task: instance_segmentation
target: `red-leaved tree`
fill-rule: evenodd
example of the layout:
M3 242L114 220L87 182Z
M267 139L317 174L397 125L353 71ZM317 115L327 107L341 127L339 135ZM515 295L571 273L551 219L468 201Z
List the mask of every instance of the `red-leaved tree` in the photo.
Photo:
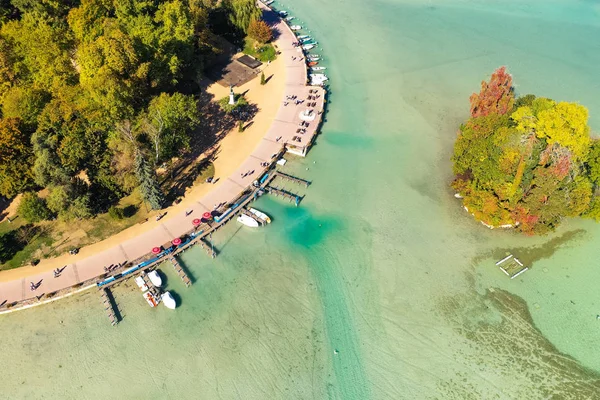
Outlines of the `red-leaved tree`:
M512 76L506 72L506 67L502 66L493 73L489 82L482 81L481 86L481 90L479 94L473 93L470 98L471 110L471 117L485 116L493 113L503 115L512 109L514 101L514 91L512 85Z

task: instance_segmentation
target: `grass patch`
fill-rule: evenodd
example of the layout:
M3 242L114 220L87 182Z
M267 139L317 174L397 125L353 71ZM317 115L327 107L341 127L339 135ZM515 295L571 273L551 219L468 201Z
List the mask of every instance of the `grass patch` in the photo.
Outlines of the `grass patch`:
M244 47L243 52L263 62L274 61L277 55L275 49L271 43L261 45L253 39L249 38L245 38Z

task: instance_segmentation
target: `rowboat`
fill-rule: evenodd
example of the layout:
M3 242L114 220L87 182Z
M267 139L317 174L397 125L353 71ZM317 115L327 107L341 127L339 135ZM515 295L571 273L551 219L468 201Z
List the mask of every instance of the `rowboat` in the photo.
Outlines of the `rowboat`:
M254 208L249 208L249 211L256 216L261 219L267 222L267 223L271 223L271 221L270 217L266 214Z
M298 30L302 29L302 26L298 25L294 25L290 26L290 29L293 30Z
M318 62L314 61L312 61L308 63L309 64L307 65L312 67L318 65Z
M318 67L314 67L310 68L312 72L313 71L321 71L326 69L326 67L320 66L316 66Z
M242 215L238 216L237 221L249 227L251 227L255 228L259 226L259 223L253 218L245 214L240 214Z
M145 281L142 276L139 276L135 278L135 281L138 286L141 290L143 292L147 291L149 289Z
M156 297L149 291L147 291L143 293L143 295L146 300L151 307L155 307L158 305L158 301Z

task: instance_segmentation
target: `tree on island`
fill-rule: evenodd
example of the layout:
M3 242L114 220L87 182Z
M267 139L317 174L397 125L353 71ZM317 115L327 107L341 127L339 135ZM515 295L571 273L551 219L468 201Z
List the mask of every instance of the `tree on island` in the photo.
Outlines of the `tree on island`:
M543 234L555 229L564 217L583 216L600 220L600 198L596 195L600 182L600 142L589 137L588 114L587 108L574 103L560 102L531 95L515 98L511 77L502 66L494 73L489 83L483 82L480 94L471 95L471 117L460 128L454 149L453 160L456 177L452 185L463 199L463 204L474 217L489 226L512 226L527 234Z

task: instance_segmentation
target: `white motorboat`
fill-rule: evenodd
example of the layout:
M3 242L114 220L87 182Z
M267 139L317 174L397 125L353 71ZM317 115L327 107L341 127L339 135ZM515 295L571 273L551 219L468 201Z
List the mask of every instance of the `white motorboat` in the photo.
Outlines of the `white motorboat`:
M302 28L302 26L298 25L294 25L290 26L290 29L293 30L301 30Z
M161 295L161 299L166 308L172 309L175 309L177 305L175 300L171 293L168 290Z
M247 215L243 214L242 213L239 217L238 215L237 221L249 227L251 227L255 228L259 226L259 223L253 218Z
M307 56L307 60L310 62L315 61L319 61L320 59L320 57L318 56L309 56L311 55Z
M321 71L326 69L326 67L320 66L316 66L314 67L310 67L311 71Z
M279 11L278 14L282 17L286 17L288 14L288 12L284 11Z
M158 272L159 271L154 270L152 271L150 271L147 275L151 283L156 287L161 287L162 283L162 280Z
M142 276L137 276L135 279L135 281L138 286L141 290L143 292L148 291L149 288L148 287L145 281Z
M297 39L302 40L306 39L310 37L309 35L299 35L298 34Z
M295 17L294 16L290 16L290 17L285 18L285 21L290 22L288 21L292 21Z
M143 296L151 307L155 307L157 306L159 301L158 300L150 291L147 291L143 293Z
M256 216L261 219L267 222L267 223L271 223L271 221L270 217L266 214L254 208L249 208L249 211Z
M266 1L264 4L268 6L269 5L273 3L275 1L273 0L268 0L270 1Z
M310 44L308 45L303 45L302 48L304 50L310 50L316 46L314 44Z

